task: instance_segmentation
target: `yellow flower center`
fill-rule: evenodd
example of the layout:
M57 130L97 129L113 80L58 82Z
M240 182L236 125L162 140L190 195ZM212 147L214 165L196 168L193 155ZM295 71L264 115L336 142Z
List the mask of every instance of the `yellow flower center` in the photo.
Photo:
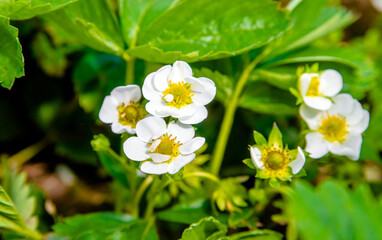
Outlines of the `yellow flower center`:
M180 156L179 147L183 144L178 141L176 141L177 137L172 138L172 135L168 135L167 133L156 139L152 139L153 143L149 143L148 145L151 146L156 143L159 139L160 141L159 145L154 149L150 149L149 147L149 152L153 153L157 153L165 155L170 155L171 157L169 161L173 158L177 157L179 154Z
M285 164L284 154L282 154L279 152L270 152L268 156L268 160L267 163L270 168L274 170L277 170L283 167Z
M319 84L320 86L319 77L317 76L312 76L311 79L306 95L307 96L318 96L319 94Z
M179 109L193 102L191 98L193 95L191 91L191 84L182 82L174 83L171 82L173 81L169 81L169 86L166 90L162 92L164 97L163 98L167 103L168 106L175 107Z
M118 122L123 125L128 126L132 126L130 127L135 128L138 121L144 118L145 114L145 110L141 108L140 109L139 103L137 103L131 102L130 104L126 105L123 103L117 107L118 113Z
M284 180L288 180L292 176L289 168L289 164L292 160L290 157L290 153L289 149L281 149L273 147L267 148L269 147L265 147L261 151L261 160L264 164L264 169L258 172L258 176L261 178L278 178Z
M345 141L346 140L346 136L348 133L346 120L341 116L340 115L336 116L336 115L331 116L328 114L326 118L323 118L320 125L319 124L319 129L318 131L323 135L325 139L331 142L335 142L337 141L341 143Z

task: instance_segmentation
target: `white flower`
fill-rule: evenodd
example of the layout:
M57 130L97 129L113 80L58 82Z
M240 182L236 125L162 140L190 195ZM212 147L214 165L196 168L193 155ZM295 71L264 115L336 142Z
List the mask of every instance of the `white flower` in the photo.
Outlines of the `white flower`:
M318 73L305 73L300 76L299 83L299 88L303 98L305 104L312 108L320 110L327 110L331 107L333 103L329 98L334 96L338 94L341 90L343 86L343 82L342 77L340 73L332 69L328 69L323 72L319 75Z
M154 116L163 117L171 116L178 119L185 124L194 124L199 123L207 117L207 110L205 105L211 102L215 96L216 92L216 88L214 82L208 78L202 77L198 78L192 77L192 69L186 62L180 61L176 61L173 66L167 65L148 75L144 81L143 87L142 89L144 97L150 101L146 105L146 110Z
M195 151L201 147L204 143L205 139L201 137L195 137L194 139L195 132L192 126L172 121L167 127L164 119L154 116L150 116L138 122L136 129L137 137L131 137L126 140L123 146L126 156L132 160L137 161L144 161L141 165L140 170L145 173L152 174L162 174L167 173L174 174L195 158Z
M318 111L308 107L306 105L302 105L300 109L300 114L307 123L309 127L314 132L306 134L306 139L307 143L306 150L312 158L320 158L330 152L334 154L346 156L353 160L358 160L360 155L362 140L361 134L367 129L369 122L369 112L363 109L361 104L349 94L339 94L333 98L334 102L333 106L328 111Z
M146 114L145 110L141 108L139 102L141 95L140 87L136 85L128 85L126 86L122 86L114 88L110 94L111 95L106 96L104 100L99 113L99 117L102 122L110 124L113 132L119 134L124 132L128 132L130 134L135 134L135 127L138 121L144 118Z

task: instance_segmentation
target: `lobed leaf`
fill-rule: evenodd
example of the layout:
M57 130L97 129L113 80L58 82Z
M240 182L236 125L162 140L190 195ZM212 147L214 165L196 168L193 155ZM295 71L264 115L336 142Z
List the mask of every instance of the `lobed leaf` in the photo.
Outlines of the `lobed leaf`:
M0 82L1 86L10 89L14 82L15 78L18 78L24 76L24 60L20 43L18 37L18 29L10 25L10 20L6 17L0 16L0 71Z
M146 25L139 31L136 47L128 50L128 54L140 58L150 61L166 63L171 63L177 60L182 60L190 62L223 58L239 54L264 45L272 40L288 28L289 24L285 14L279 10L277 4L268 0L246 0L242 1L238 4L229 0L218 1L190 0L177 1L179 2L156 18Z
M69 5L64 8L47 15L48 19L55 22L56 24L60 26L67 32L77 37L80 42L99 51L110 53L116 55L122 56L124 52L124 45L121 32L115 15L110 5L109 1L101 0L82 0Z
M190 227L188 228L183 232L181 240L215 240L220 238L221 237L225 236L228 230L227 227L214 218L212 217L207 217L202 219L198 222L190 225Z
M2 0L0 3L0 15L6 16L14 20L24 20L32 18L37 15L44 14L56 10L65 6L79 0L15 0Z

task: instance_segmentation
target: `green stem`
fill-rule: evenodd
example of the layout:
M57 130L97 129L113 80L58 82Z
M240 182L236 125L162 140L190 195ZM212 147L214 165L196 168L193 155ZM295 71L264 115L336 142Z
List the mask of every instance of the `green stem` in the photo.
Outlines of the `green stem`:
M142 183L138 189L134 197L132 207L132 215L137 218L139 217L139 205L142 197L147 188L148 188L154 179L152 175L149 175Z
M221 126L216 145L214 150L213 157L211 163L211 170L212 174L217 175L219 174L220 169L223 159L227 143L232 127L235 114L239 100L239 98L246 83L250 75L253 70L264 56L268 53L267 49L266 49L261 53L245 68L240 77L237 83L233 94L226 109Z
M214 175L207 172L203 172L199 171L201 172L193 172L184 174L183 176L184 180L185 178L200 177L208 179L213 181L217 183L221 182L220 181L220 179Z
M137 60L133 57L127 56L129 57L126 57L127 66L126 67L126 74L125 83L126 85L133 84L134 84L135 76L134 72L135 68L135 60Z
M154 184L151 186L151 190L149 199L148 203L146 207L146 210L144 218L145 220L149 220L153 214L154 210L155 198L155 196L163 190L172 180L173 179L170 179L166 180L162 179L159 184Z

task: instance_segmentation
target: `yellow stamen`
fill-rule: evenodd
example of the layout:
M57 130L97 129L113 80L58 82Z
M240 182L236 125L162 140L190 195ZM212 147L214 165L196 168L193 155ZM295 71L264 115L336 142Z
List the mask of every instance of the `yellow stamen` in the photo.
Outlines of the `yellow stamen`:
M318 131L323 135L325 139L331 142L338 142L342 143L346 140L346 136L348 133L346 120L341 116L339 115L334 115L330 116L328 113L326 118L322 118L321 123L319 126L319 130Z
M169 85L169 86L166 90L162 92L164 97L163 98L167 103L168 106L175 107L179 109L193 102L191 98L194 95L191 91L191 84L182 82L174 83L173 84L170 80Z
M123 125L128 126L135 128L138 121L144 118L145 114L146 114L144 110L139 107L139 103L130 102L130 104L126 105L123 103L117 107L118 113L119 119L118 117L118 122Z
M306 95L307 96L319 96L319 84L320 86L319 77L317 76L312 76L311 79Z
M171 161L171 160L179 155L180 155L179 148L179 147L183 144L178 141L176 141L177 137L172 138L172 135L168 135L167 132L157 139L153 139L152 141L153 143L160 139L160 143L159 144L155 149L150 149L149 152L153 153L157 153L171 156L171 158L167 161ZM153 144L151 143L147 144L150 146Z

